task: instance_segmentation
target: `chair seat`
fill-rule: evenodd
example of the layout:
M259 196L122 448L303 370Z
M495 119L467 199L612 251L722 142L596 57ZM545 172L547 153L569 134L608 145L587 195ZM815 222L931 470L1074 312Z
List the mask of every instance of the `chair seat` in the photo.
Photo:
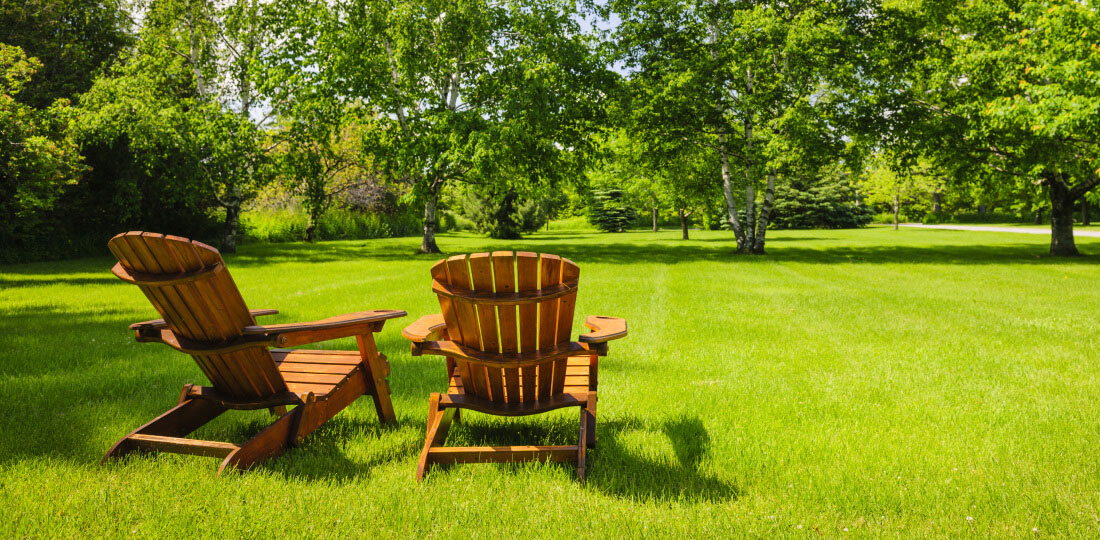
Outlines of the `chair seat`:
M567 361L566 374L563 393L586 393L593 389L590 388L590 357L586 355L580 356L569 357ZM463 384L457 369L449 381L448 394L464 394ZM507 400L507 394L505 396Z
M323 400L344 382L358 369L362 361L359 351L295 349L271 349L270 351L279 371L284 379L289 391L301 394L312 392L318 400Z

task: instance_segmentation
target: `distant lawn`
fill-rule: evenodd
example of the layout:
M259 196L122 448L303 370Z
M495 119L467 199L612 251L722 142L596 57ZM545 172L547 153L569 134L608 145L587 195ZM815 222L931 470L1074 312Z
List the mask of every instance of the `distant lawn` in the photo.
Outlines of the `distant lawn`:
M163 346L135 344L125 326L156 315L138 289L111 276L109 258L0 267L0 537L347 537L537 538L962 536L1095 537L1100 533L1100 301L1097 256L1063 260L1042 256L1050 239L1042 236L908 229L769 232L768 257L734 256L729 232L692 231L692 241L678 241L679 231L602 234L553 228L520 242L497 242L467 234L440 236L440 247L452 252L518 248L560 254L580 263L582 271L577 322L590 313L626 317L632 331L602 364L598 432L587 484L578 484L570 465L475 465L435 468L422 486L412 480L422 442L429 392L445 388L443 360L411 356L398 331L417 317L437 310L427 274L436 257L412 255L419 238L245 246L228 264L251 307L282 310L270 323L309 320L370 308L404 308L411 316L388 324L378 345L389 358L397 428L379 428L370 400L360 400L290 453L257 470L216 479L216 460L158 454L100 468L97 461L115 440L172 405L185 382L204 382L193 361ZM473 413L452 430L451 442L484 441L498 444L567 443L577 435L573 411L511 421ZM262 412L220 417L202 435L239 440L267 420ZM1100 254L1100 239L1078 238L1082 252Z
M1012 222L1010 223L954 223L932 224L933 225L943 225L947 226L954 225L996 227L1005 227L1028 228L1043 229L1048 231L1052 228L1050 222L1048 221L1040 224ZM1086 226L1079 223L1074 223L1074 230L1096 230L1100 229L1100 215L1098 219L1093 221L1090 225Z

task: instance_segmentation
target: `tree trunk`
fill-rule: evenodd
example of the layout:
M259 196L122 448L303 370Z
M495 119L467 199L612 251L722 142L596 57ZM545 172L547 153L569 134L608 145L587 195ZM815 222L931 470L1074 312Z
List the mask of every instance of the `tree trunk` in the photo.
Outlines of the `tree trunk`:
M894 222L894 226L895 230L899 230L899 220L900 202L900 198L898 194L894 194L892 205L893 214Z
M188 60L191 65L194 80L196 97L201 99L205 97L206 92L205 81L203 77L199 48L200 48L199 36L196 22L197 16L194 12L194 4L188 4L188 11L189 51Z
M738 253L745 253L750 246L746 244L744 231L737 215L737 211L730 174L729 156L726 145L727 141L726 128L724 124L718 128L718 151L720 159L723 185L723 193L726 204L727 216L736 239ZM709 23L709 53L712 60L718 60L717 41L718 24L712 19ZM716 105L716 112L719 118L723 117L726 112ZM717 8L718 0L711 0L711 4Z
M423 229L422 244L420 248L420 253L441 253L435 241L435 235L437 220L438 187L434 188L430 188L426 196Z
M1041 208L1035 211L1034 225L1035 224L1040 226L1043 222L1043 214L1044 212L1042 208Z
M748 247L745 242L745 238L744 231L737 215L737 209L733 191L730 169L729 157L726 148L726 135L720 132L718 136L719 143L718 147L721 166L721 172L723 184L723 193L726 204L727 215L734 233L737 244L737 252L742 253L747 252Z
M686 216L684 211L681 207L679 210L678 208L678 213L681 225L682 233L682 240L688 240L689 238L688 225Z
M755 227L756 220L755 203L755 193L753 149L753 139L754 125L751 115L745 117L743 124L745 140L745 148L744 152L745 158L746 198L746 229L745 238L746 242L745 251L750 252L754 251L756 234ZM747 91L750 96L753 92L754 81L752 70L747 69L745 78Z
M221 253L236 253L238 241L239 218L240 212L240 199L235 197L227 201L230 203L225 205L226 215L223 234L220 249Z
M1087 198L1082 198L1082 225L1087 226L1091 225L1089 212L1090 210L1089 203Z
M757 228L752 253L757 254L765 254L765 243L766 229L770 221L770 215L774 201L774 197L776 174L773 169L769 169L764 199L757 222Z
M311 211L309 217L309 223L306 230L306 241L312 243L315 239L315 233L318 226L320 216L320 212Z
M938 189L933 192L932 200L933 204L932 211L935 213L940 213L942 210L942 194Z
M1050 254L1057 256L1075 256L1079 254L1074 242L1073 229L1073 210L1075 198L1070 192L1069 188L1059 177L1048 182L1052 209L1051 218L1051 225L1052 233L1050 249Z
M652 209L652 232L658 232L658 209L655 205Z

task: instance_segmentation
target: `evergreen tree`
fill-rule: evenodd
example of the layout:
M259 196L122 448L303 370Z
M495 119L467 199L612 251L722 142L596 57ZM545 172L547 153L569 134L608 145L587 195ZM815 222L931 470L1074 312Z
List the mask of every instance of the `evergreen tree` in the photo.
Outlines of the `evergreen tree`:
M848 182L847 177L837 166L825 168L822 174L816 177L799 177L777 187L772 225L778 229L803 229L818 228L833 229L862 227L871 222L872 213L868 207L860 204L856 191Z
M600 187L594 189L592 194L588 217L589 222L604 232L623 232L636 218L634 209L628 205L624 199L624 191L618 188L610 187Z

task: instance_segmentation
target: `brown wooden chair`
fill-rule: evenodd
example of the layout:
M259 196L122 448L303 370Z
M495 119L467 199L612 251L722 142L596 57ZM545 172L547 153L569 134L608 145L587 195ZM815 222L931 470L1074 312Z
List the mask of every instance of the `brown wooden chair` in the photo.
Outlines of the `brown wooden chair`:
M104 457L104 461L136 451L161 451L222 458L219 475L228 467L245 468L284 452L363 394L371 394L381 422L395 422L387 379L389 368L386 358L377 351L372 333L380 331L386 319L406 316L404 311L385 310L367 311L301 324L257 325L255 316L275 314L276 310L249 310L216 249L184 238L144 232L127 232L110 239L109 249L119 261L111 271L124 281L138 285L163 318L131 325L139 342L159 342L192 356L213 386L184 385L176 406L118 441ZM188 439L188 435L228 409L251 410L267 408L280 418L243 444ZM353 336L357 339L358 351L268 349L273 346L287 347Z
M427 315L404 329L403 335L412 342L412 355L430 354L446 356L449 385L447 394L431 393L426 439L415 475L421 481L433 463L498 462L542 460L577 461L579 479L584 480L586 449L595 445L595 425L598 357L607 354L606 342L627 335L626 321L610 317L588 317L584 324L594 332L579 336L579 342L570 341L580 269L571 261L554 255L523 252L500 251L453 256L432 266L433 290L437 295L443 315ZM566 407L581 408L578 445L561 446L443 447L450 424L459 408L495 415L524 416Z

